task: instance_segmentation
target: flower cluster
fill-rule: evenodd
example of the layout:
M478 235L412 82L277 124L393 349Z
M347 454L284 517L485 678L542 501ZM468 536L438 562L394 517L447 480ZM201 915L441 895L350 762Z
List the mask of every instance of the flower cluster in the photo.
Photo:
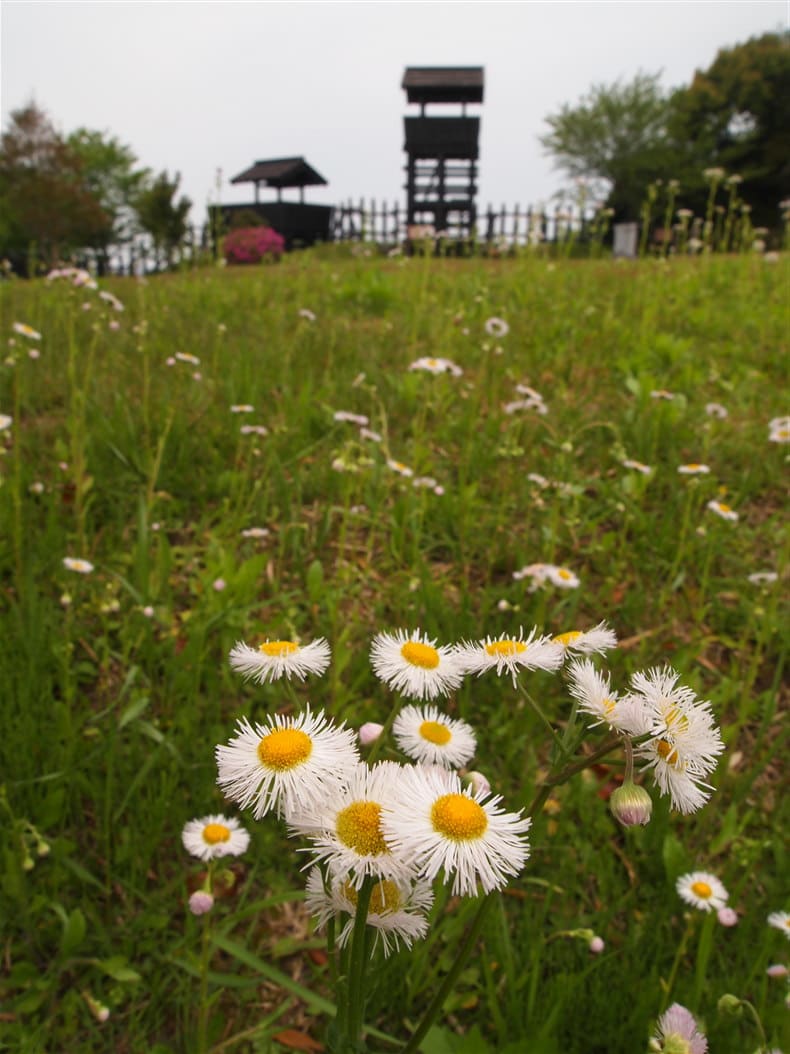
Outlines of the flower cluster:
M577 701L580 711L593 717L596 724L603 723L630 742L635 741L634 753L645 765L662 795L668 795L673 808L685 814L695 812L708 800L711 790L705 779L715 768L724 745L709 704L699 700L692 689L678 684L679 675L669 667L651 669L633 674L630 690L621 696L610 689L610 679L597 671L590 660L576 660L569 667L570 693Z

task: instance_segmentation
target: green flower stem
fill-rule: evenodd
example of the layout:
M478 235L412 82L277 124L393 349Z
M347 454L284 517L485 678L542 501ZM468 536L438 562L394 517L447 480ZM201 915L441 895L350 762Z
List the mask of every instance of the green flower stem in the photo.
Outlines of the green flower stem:
M198 1054L205 1054L208 1048L207 1041L209 1011L208 1000L208 973L212 951L211 930L211 911L203 921L199 967L198 1033L197 1048ZM208 864L208 874L204 888L211 893L213 889L213 879L214 861L210 860Z
M594 764L603 757L610 753L623 742L623 738L617 735L612 735L593 753L568 766L555 776L547 778L536 792L531 804L526 811L528 816L534 816L542 807L549 795L552 788L562 785L575 775Z
M666 1009L669 1003L672 991L681 960L685 953L688 942L694 925L694 921L693 917L689 917L684 933L678 946L675 958L670 973L669 978L666 983L662 983L664 993L659 1012L663 1013Z
M473 920L457 952L452 966L445 977L412 1036L402 1049L401 1054L416 1054L420 1044L438 1016L447 997L453 988L471 953L478 939L487 910L494 897L493 891L483 897Z
M760 1038L760 1053L765 1052L765 1054L769 1054L769 1049L767 1037L759 1015L755 1007L747 1000L740 1000L741 1006L749 1011L754 1021L755 1026Z
M352 938L347 996L348 1000L348 1037L352 1044L357 1044L361 1039L365 1000L364 987L365 969L368 959L367 922L368 912L375 876L366 875L358 892L355 919Z

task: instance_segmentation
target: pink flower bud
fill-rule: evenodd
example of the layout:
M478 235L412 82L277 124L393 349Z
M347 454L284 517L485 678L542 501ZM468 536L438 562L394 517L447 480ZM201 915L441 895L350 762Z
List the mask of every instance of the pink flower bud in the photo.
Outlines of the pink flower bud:
M589 951L593 954L600 954L604 949L605 943L601 937L596 935L588 943Z
M783 978L788 976L789 971L787 966L783 964L778 963L776 964L771 964L766 970L767 975L773 978Z
M359 730L358 734L360 742L363 746L367 746L375 742L380 736L383 730L383 725L373 722L369 722L362 725Z
M214 898L212 894L202 890L198 890L191 894L189 898L189 908L192 913L197 916L203 915L212 909L214 902Z
M638 824L646 825L650 819L652 811L652 800L648 792L642 787L628 781L618 788L611 794L609 803L611 812L617 821L626 827Z
M718 920L724 927L731 927L736 925L738 921L737 913L731 908L726 905L718 910L717 915Z
M465 779L475 795L482 793L486 795L491 793L491 788L490 783L486 777L481 773L477 771L471 771L466 774Z

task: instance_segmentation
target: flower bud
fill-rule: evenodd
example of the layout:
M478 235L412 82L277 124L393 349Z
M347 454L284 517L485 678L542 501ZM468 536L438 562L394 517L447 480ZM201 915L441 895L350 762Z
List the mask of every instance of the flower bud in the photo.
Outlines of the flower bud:
M787 977L789 972L788 967L784 964L771 964L766 968L766 973L769 977L776 978L782 978Z
M359 730L358 734L360 742L363 746L368 746L375 742L380 736L383 730L383 725L373 722L369 722L362 725Z
M717 915L719 923L726 927L732 927L737 925L738 919L737 913L732 908L725 906L718 910Z
M491 788L490 783L486 777L481 773L477 771L471 771L466 773L463 779L463 783L469 787L475 795L482 793L486 795L491 793Z
M212 894L204 890L197 890L190 895L189 900L189 908L192 913L197 916L205 914L211 910L214 904L214 898Z
M724 1015L736 1017L741 1017L743 1013L742 1000L736 996L728 993L719 998L717 1005L718 1012Z
M609 803L612 814L618 822L625 826L630 826L638 824L645 825L649 822L652 812L652 800L648 792L641 786L635 784L629 780L611 794Z
M600 954L604 949L605 943L601 937L596 934L589 942L588 946L589 950L592 954Z

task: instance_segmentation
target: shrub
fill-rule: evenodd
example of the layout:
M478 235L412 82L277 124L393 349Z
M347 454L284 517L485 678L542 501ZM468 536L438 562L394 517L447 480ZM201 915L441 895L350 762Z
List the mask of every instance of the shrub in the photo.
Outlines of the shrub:
M226 261L231 264L238 264L259 263L262 259L279 260L284 250L285 245L284 238L270 227L259 226L239 229L232 231L224 238L223 251Z

